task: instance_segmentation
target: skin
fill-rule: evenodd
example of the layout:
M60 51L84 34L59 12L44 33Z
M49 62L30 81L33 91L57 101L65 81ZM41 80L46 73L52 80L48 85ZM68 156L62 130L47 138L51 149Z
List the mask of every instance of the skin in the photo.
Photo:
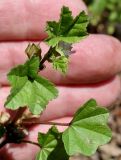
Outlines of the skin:
M99 105L108 106L115 102L121 91L120 79L117 73L121 72L121 43L117 40L109 36L101 35L91 35L79 43L74 45L73 50L77 51L70 58L69 69L67 75L64 77L60 74L52 69L51 64L46 64L46 69L41 74L48 78L56 84L59 90L59 97L48 104L46 111L43 114L41 118L42 122L43 121L51 120L61 122L69 122L74 113L78 108L82 104L91 98L95 98ZM23 0L18 1L14 0L10 3L9 0L5 0L0 2L0 22L1 26L0 33L0 51L1 55L0 60L0 82L1 86L0 93L0 111L4 111L4 103L6 98L10 91L9 84L6 77L7 72L13 67L24 62L27 58L24 53L24 51L29 41L36 41L37 43L41 40L46 37L44 30L45 22L48 20L54 20L58 19L61 7L66 4L73 11L73 15L79 14L80 10L85 10L86 8L84 4L81 0L59 0L59 4L56 0L27 0L29 1ZM26 144L18 145L19 146L13 145L8 145L0 151L0 159L5 160L25 160L26 158L30 160L35 160L35 155L38 150L36 146ZM39 125L34 127L30 133L29 138L31 140L36 141L38 131L46 132L50 126ZM43 54L49 49L42 41L40 44L43 50ZM58 127L61 131L65 128L62 127Z

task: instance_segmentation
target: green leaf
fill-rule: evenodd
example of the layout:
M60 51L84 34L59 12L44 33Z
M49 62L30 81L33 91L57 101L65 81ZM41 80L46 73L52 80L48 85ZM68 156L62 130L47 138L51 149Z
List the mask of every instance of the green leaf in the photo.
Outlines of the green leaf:
M1 124L0 125L0 137L1 139L4 135L6 131L4 126Z
M53 67L54 69L59 71L64 74L66 73L68 68L68 64L69 60L68 61L69 56L75 52L76 51L72 51L72 44L67 43L62 41L60 41L58 45L55 47L54 46L54 50L52 54L49 58L49 63L50 61L53 65Z
M62 139L62 136L60 136L60 137L57 142L58 142L55 148L48 157L48 159L46 160L54 160L56 156L58 160L69 160L69 155L66 153Z
M68 56L73 53L75 52L70 50L72 50L72 44L78 42L82 39L86 37L88 35L87 33L88 17L85 13L84 11L80 13L74 18L73 19L72 13L69 9L69 8L64 6L61 10L61 13L59 22L54 21L50 22L52 21L47 22L46 32L48 33L48 38L44 41L53 48L55 49L49 58L48 61L53 63L53 68L65 74L67 72L68 62Z
M67 72L68 66L68 58L64 56L59 56L61 57L57 57L54 61L53 59L53 68L65 74Z
M58 132L57 128L54 126L46 133L48 134L39 133L38 136L38 141L40 145L41 149L39 153L38 152L36 160L51 160L55 159L56 156L58 160L68 160L69 158L69 157L66 152L64 146L62 139L62 134Z
M61 11L60 19L59 22L55 22L55 21L47 23L46 32L47 32L49 37L46 40L46 41L50 46L54 47L61 41L69 43L74 43L78 42L86 36L87 36L87 29L88 21L88 17L85 13L84 11L80 13L77 17L73 18L72 16L72 12L68 9L70 8L64 6Z
M12 86L12 88L10 94L7 98L7 100L5 103L6 108L14 110L18 109L20 107L28 106L30 110L33 114L40 114L45 108L49 101L57 97L58 92L54 85L46 79L37 75L38 74L39 62L39 58L37 57L33 57L23 65L17 67L11 70L9 74L8 73L8 78Z
M19 87L20 89L20 86L24 86L23 85L29 78L34 79L34 76L35 78L37 74L39 69L39 64L40 62L38 57L32 57L31 59L27 61L24 65L20 65L14 68L9 72L7 76L9 81L10 81L10 82L13 88L14 87Z
M47 134L39 133L38 136L38 141L41 148L41 149L36 158L36 160L47 160L49 155L50 155L50 154L54 149L57 145L57 141L55 135L57 132L55 132L55 127L52 127L48 132Z
M80 153L87 156L94 154L98 147L99 146L104 144L110 141L111 137L111 132L108 126L107 127L107 122L109 115L108 111L104 108L98 107L95 100L91 99L86 104L77 111L71 123L69 128L65 130L62 137L66 151L69 155L74 155L78 153Z
M93 3L91 4L89 8L94 16L101 16L101 15L105 9L107 5L107 1L105 0L100 0L96 1L98 0L93 0Z

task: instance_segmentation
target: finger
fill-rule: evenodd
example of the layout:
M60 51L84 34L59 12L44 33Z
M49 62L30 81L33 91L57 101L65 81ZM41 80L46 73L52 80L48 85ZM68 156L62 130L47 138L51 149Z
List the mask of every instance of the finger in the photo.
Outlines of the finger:
M43 114L41 118L41 120L47 120L59 118L64 117L73 116L77 109L87 101L92 98L96 100L99 105L104 106L109 106L113 103L115 102L121 91L121 85L119 77L115 77L115 78L109 81L102 83L91 85L83 86L83 85L79 87L77 85L77 88L73 87L59 87L59 97L56 99L50 102Z
M42 73L43 75L49 79L57 84L80 84L95 83L100 82L106 80L110 78L117 73L121 72L121 43L116 39L112 37L103 35L91 35L79 43L73 45L73 50L76 51L75 54L71 55L69 60L70 60L68 72L66 76L63 76L56 71L51 69L53 68L49 64L47 67Z
M71 86L65 87L62 86L58 87L59 91L59 97L49 103L46 109L41 117L41 120L49 120L63 117L72 116L79 107L88 100L92 98L96 99L98 104L102 106L108 106L112 104L116 99L119 95L121 90L120 78L118 76L106 82L90 85L81 85L76 87ZM10 90L10 88L9 87L5 87L0 90L0 98L1 96L0 102L1 110L3 110L3 106L6 98Z
M73 15L76 16L80 11L85 10L86 10L86 8L84 4L81 0L58 0L60 1L54 0L35 0L37 1L31 0L17 0L19 1L13 0L11 1L7 0L3 0L5 1L0 1L0 27L1 25L0 34L0 40L5 40L3 41L10 40L24 40L28 39L35 40L40 39L38 40L45 38L46 36L45 31L44 33L46 22L49 21L54 20L58 20L61 9L63 5L67 6L73 11Z
M112 37L103 35L91 35L79 43L74 45L73 50L77 51L76 52L76 53L70 56L69 60L70 60L68 72L66 76L62 76L62 74L61 74L53 69L52 70L52 65L48 64L47 65L45 70L40 73L52 81L57 84L72 84L93 83L103 81L110 78L111 77L120 71L121 71L121 43L116 39ZM24 52L26 47L27 47L28 42L13 42L9 43L10 42L6 43L0 43L0 84L8 84L6 75L10 69L18 64L20 64L24 62L27 57ZM40 45L44 54L48 51L48 47L43 43Z

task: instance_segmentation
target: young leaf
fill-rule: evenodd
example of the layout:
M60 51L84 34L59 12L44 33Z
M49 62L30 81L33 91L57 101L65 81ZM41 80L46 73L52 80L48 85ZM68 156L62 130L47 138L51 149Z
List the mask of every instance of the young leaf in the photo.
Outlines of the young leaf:
M53 68L65 74L67 72L68 64L68 58L64 56L59 56L61 57L57 57L53 62Z
M70 55L74 53L74 51L72 51L72 44L71 44L64 42L61 41L55 48L54 46L54 50L52 54L49 58L49 63L50 61L53 65L53 68L59 71L64 74L67 72L68 66L68 61L69 61L68 59Z
M48 81L48 80L37 75L38 74L39 64L39 58L37 57L32 57L31 59L27 61L24 65L19 66L11 70L9 74L8 73L8 78L12 86L12 88L9 96L8 97L6 102L5 103L6 108L8 108L14 110L18 109L20 107L28 106L30 110L33 114L40 114L45 108L49 101L57 97L58 92L57 90L52 83Z
M72 50L72 43L74 43L78 42L87 35L88 16L84 13L86 12L81 12L77 17L73 18L72 13L69 9L69 8L64 6L61 10L61 13L59 22L54 22L56 21L50 22L48 22L47 25L46 30L48 34L48 38L45 41L53 48L55 48L55 50L53 54L51 55L49 60L51 60L53 64L53 68L60 71L65 74L67 72L68 60L68 56L73 53L75 52L73 51Z
M40 60L41 58L41 48L37 45L33 43L31 45L29 42L29 44L25 51L28 57L28 58L32 58L32 56L39 56Z
M69 128L64 132L62 136L64 144L66 151L69 155L74 155L78 153L80 153L84 155L89 156L95 153L95 152L98 147L99 146L104 144L110 141L111 137L111 132L108 126L107 127L107 122L109 114L108 111L104 108L98 107L95 100L91 99L82 107L78 110L73 119L71 123Z
M80 13L77 17L73 18L72 16L72 12L68 9L70 8L64 6L61 11L61 13L59 22L55 22L55 21L47 23L46 32L47 32L49 37L46 40L46 41L50 46L54 47L61 41L69 43L74 43L78 42L86 36L87 36L87 29L88 21L88 17L85 13L84 11Z

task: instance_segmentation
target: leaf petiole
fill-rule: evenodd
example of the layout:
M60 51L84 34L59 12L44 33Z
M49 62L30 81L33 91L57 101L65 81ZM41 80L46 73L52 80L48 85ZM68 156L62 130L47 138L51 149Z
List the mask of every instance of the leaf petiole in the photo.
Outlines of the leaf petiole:
M40 62L40 66L42 66L45 62L48 58L49 60L49 58L55 49L56 48L51 47L50 48L46 54L45 54L43 58Z
M34 145L40 148L42 147L38 144L38 143L27 140L22 140L21 143L26 143Z
M22 125L26 126L35 125L41 124L42 125L48 125L61 126L68 126L71 124L69 123L65 123L51 122L42 122L37 120L36 122L36 120L30 121L31 120L28 121L24 120L23 122L22 120Z

